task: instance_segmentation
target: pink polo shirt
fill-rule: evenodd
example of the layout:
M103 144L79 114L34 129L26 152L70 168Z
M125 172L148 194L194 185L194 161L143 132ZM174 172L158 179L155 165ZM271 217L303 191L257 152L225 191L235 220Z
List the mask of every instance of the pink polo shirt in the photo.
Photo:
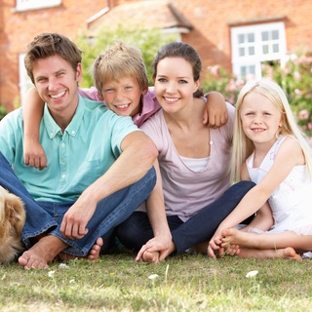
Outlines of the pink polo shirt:
M154 87L149 87L147 92L143 97L143 105L142 112L139 113L132 118L134 123L139 127L142 125L145 120L146 120L161 108L156 98L154 91ZM97 90L94 86L90 88L79 88L79 94L84 97L88 98L95 101L100 101Z

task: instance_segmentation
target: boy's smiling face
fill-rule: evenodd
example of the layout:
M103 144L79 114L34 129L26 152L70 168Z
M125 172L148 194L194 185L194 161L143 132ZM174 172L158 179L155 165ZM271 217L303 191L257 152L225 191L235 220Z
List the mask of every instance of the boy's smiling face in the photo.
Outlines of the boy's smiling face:
M141 96L146 94L147 88L142 90L136 78L132 77L125 77L118 81L114 81L108 82L103 85L102 91L103 99L107 107L112 110L117 114L121 116L129 116L133 117L137 114L141 112L142 108L141 101Z

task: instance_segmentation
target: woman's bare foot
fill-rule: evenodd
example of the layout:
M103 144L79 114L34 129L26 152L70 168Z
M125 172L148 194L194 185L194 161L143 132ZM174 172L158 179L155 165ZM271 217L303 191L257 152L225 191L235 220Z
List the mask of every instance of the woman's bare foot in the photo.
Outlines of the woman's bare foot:
M18 263L26 269L32 269L39 268L41 269L48 268L48 263L54 260L55 257L63 250L68 246L56 236L49 235L42 238L33 246L28 250L23 253L18 259Z
M145 251L143 254L142 258L144 262L147 262L156 264L160 262L159 259L159 252L156 251L156 252Z
M103 245L103 240L100 236L92 247L88 254L84 257L80 257L64 253L65 252L61 252L57 257L59 261L70 261L68 260L78 259L82 258L83 259L95 261L95 260L99 259L100 255L101 248Z

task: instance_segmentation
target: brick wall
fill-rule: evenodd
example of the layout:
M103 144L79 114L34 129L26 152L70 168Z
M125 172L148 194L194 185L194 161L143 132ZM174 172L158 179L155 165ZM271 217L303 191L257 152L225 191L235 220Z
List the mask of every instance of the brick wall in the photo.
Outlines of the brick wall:
M19 54L24 52L27 45L34 37L37 34L43 32L60 32L74 40L80 29L85 29L86 25L86 20L99 11L107 6L107 0L98 1L80 0L63 0L60 6L49 8L19 12L14 12L15 0L2 0L0 3L0 16L2 20L0 20L0 103L9 109L13 109L14 105L19 103L19 89L18 58Z
M310 16L312 11L312 1L308 0L207 0L170 0L174 5L194 26L194 30L189 34L183 35L183 41L193 45L199 53L205 66L219 64L231 71L230 25L253 24L258 21L283 17L286 29L287 50L294 53L300 49L312 52L312 20ZM22 12L14 12L15 0L2 0L0 11L0 104L12 109L19 96L18 55L24 51L27 44L38 33L46 31L61 32L74 40L80 29L85 29L87 19L102 9L106 7L108 2L111 7L140 0L91 0L63 0L61 6L42 10Z

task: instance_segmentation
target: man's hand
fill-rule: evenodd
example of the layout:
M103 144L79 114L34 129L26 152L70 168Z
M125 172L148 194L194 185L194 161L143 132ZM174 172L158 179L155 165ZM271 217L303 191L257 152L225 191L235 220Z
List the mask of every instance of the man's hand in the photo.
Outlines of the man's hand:
M60 230L63 236L72 239L80 239L84 237L88 233L88 229L86 227L89 221L92 217L96 209L97 203L91 200L88 200L88 198L82 194L75 203L65 214L61 224Z

